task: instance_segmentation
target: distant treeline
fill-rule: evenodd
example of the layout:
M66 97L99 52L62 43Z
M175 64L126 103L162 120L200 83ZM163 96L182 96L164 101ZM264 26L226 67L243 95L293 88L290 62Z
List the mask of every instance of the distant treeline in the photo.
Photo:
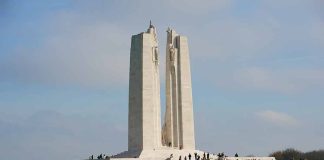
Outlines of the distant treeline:
M275 159L277 160L324 160L324 150L318 150L307 152L302 152L292 148L290 148L285 150L279 151L277 151L270 154L269 156L277 158Z

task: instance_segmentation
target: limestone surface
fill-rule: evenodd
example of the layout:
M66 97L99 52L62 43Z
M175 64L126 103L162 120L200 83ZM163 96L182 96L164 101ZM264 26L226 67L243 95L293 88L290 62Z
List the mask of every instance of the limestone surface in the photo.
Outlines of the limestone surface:
M128 143L128 151L137 152L147 149L149 150L158 149L161 145L161 138L160 93L159 64L158 42L157 40L155 26L150 25L149 29L145 32L132 36L130 59L129 89L129 100Z
M183 36L178 35L174 30L168 29L167 34L166 61L166 107L165 122L162 129L162 143L166 146L172 147L180 149L188 149L195 150L194 125L193 112L191 79L190 64L189 52L187 38Z
M165 117L162 129L161 128L160 82L159 71L159 53L157 36L155 27L150 23L148 30L139 34L132 36L131 44L130 57L129 88L128 150L113 156L109 159L122 160L132 160L139 159L148 160L153 159L158 160L179 159L180 156L189 159L189 154L191 154L193 159L196 152L202 159L204 152L195 149L195 141L193 109L190 63L188 44L188 39L184 36L178 35L174 30L168 29L167 34L166 59L166 110ZM221 160L275 160L275 157L220 157L210 153L210 159Z

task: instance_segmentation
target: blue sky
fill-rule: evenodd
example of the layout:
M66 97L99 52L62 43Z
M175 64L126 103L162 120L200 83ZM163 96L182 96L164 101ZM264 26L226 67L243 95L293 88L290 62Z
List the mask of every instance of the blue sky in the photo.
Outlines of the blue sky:
M251 154L264 156L273 151L290 147L305 151L324 148L324 22L323 1L319 0L275 0L271 1L207 0L169 0L159 1L139 0L135 1L117 0L102 1L36 0L25 1L19 0L0 0L0 155L5 155L14 159L81 159L93 154L103 153L114 154L127 149L128 78L130 41L131 35L145 31L150 19L157 28L162 61L161 65L162 101L164 101L164 57L167 26L173 28L179 33L188 37L190 49L195 117L196 144L198 149L217 153L221 151L233 156L237 151L241 156Z

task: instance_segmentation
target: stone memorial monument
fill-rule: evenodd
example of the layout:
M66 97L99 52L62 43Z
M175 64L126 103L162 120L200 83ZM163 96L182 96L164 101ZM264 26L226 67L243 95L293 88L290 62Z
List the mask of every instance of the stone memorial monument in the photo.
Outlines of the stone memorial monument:
M167 32L166 57L166 111L162 128L161 124L160 85L159 68L159 53L156 29L150 22L149 28L144 32L132 36L131 42L130 57L129 88L129 102L128 125L128 150L109 158L111 159L157 159L161 160L170 159L179 159L180 156L184 158L190 154L194 157L195 154L203 156L204 152L195 149L195 145L194 120L192 94L190 63L188 44L187 38L178 34L173 30L169 28ZM274 160L274 157L223 157L224 160ZM218 156L211 154L210 159L218 159Z
M165 146L181 149L188 149L195 150L194 126L192 96L190 65L189 53L187 39L186 37L178 35L175 31L169 28L167 31L167 37L166 60L166 109L165 120L162 131L162 144Z
M161 123L160 90L159 65L158 42L156 34L156 28L151 24L146 32L132 36L130 60L129 89L129 99L128 144L128 151L139 151L147 149L156 149L161 147Z

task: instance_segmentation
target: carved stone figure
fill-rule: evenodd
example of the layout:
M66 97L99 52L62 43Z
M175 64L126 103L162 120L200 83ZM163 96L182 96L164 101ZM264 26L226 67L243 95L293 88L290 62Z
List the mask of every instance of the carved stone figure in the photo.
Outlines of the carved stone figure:
M175 49L173 45L171 43L169 48L170 56L170 61L174 61L175 57Z
M153 57L153 61L157 63L158 65L159 58L159 54L158 47L154 47Z

